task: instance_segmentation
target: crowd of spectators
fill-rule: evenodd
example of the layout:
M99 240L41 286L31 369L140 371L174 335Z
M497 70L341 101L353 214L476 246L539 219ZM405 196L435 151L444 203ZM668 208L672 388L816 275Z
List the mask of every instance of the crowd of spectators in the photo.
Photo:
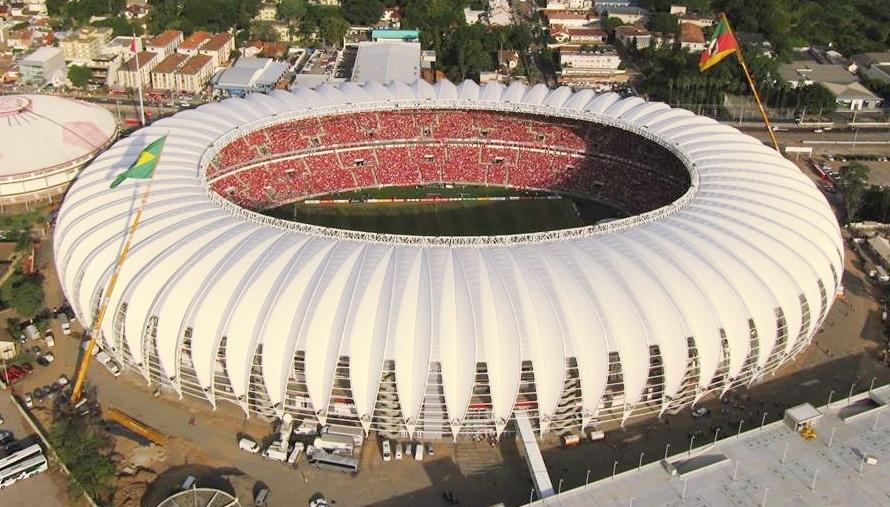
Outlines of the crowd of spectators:
M661 146L629 132L599 124L538 116L479 111L414 110L371 112L298 120L253 131L222 148L208 169L208 178L216 191L243 206L263 210L307 197L341 190L389 185L401 186L431 183L469 183L512 186L570 192L617 204L629 213L638 213L661 206L679 197L688 186L689 176L681 162Z

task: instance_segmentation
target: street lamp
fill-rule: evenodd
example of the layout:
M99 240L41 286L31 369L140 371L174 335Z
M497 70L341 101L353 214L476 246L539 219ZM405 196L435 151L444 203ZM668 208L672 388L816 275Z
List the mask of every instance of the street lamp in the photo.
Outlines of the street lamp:
M664 459L667 460L670 447L670 443L667 443L665 448Z

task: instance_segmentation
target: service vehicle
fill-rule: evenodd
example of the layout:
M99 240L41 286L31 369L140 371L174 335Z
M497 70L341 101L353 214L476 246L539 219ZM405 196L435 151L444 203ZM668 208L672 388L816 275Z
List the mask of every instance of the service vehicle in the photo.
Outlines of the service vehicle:
M259 445L253 440L249 438L244 437L239 440L239 447L243 450L255 454L259 452Z
M382 443L382 457L384 462L388 462L392 460L391 447L389 440L384 439Z

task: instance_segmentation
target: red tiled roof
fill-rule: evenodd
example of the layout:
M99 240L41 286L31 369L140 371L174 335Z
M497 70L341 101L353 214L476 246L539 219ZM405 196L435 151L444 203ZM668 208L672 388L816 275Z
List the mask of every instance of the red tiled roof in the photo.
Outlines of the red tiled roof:
M200 45L206 41L211 38L211 33L204 31L196 31L184 40L179 47L181 49L185 49L190 50L197 49Z
M181 68L179 72L182 74L196 74L199 70L203 69L206 65L212 61L212 57L208 55L196 55L189 58Z
M681 30L680 37L680 42L695 43L704 43L705 41L702 29L697 25L690 23L680 23Z
M157 47L162 47L166 46L182 35L182 32L178 30L168 29L161 33L151 40L147 45Z
M152 73L172 73L189 57L182 54L174 53L164 58L152 71Z
M231 34L225 32L221 32L216 34L206 42L202 49L212 51L217 51L224 47L232 38Z

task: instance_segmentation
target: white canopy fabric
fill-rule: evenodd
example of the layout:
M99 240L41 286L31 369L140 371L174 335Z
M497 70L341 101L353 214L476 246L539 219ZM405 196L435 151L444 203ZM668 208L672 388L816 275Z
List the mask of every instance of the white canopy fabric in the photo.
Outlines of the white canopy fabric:
M639 98L536 86L442 82L346 84L235 98L189 110L157 122L116 143L83 171L64 199L55 230L55 260L65 293L83 322L88 322L106 285L144 182L131 179L112 191L108 184L149 141L168 134L148 205L102 328L102 347L130 364L147 376L148 358L155 354L165 377L180 386L183 338L190 329L191 364L207 399L214 404L218 375L224 375L244 410L257 383L280 416L286 409L286 390L298 351L305 355L305 386L318 422L326 422L340 357L347 357L354 409L365 429L372 427L384 361L393 361L402 422L410 433L422 415L432 363L440 364L447 423L456 434L462 427L474 389L478 363L486 363L494 423L500 432L512 416L524 361L532 363L541 428L556 412L567 378L567 359L576 361L584 424L601 410L612 352L621 359L624 419L645 399L651 366L650 348L659 347L664 379L663 407L680 391L688 368L688 338L693 338L698 355L700 394L711 388L715 373L725 363L730 381L742 373L751 352L751 323L758 333L757 367L765 367L779 335L777 308L788 326L785 352L813 336L832 301L844 267L839 227L823 195L792 163L747 135L713 120ZM681 157L691 172L691 190L675 204L639 216L581 229L493 238L422 238L348 232L281 221L243 210L208 190L203 172L210 155L237 136L287 118L393 108L485 109L570 117L605 123L648 137Z

